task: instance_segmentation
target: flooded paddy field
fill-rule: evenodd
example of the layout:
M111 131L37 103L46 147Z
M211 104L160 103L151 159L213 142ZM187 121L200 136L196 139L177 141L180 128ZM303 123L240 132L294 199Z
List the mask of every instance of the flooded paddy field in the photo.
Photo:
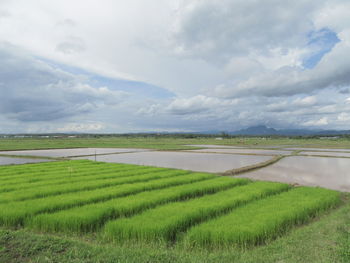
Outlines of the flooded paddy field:
M197 144L195 145L184 145L187 146L195 147L208 148L224 148L235 149L246 148L244 147L237 146L221 145L207 145L201 144Z
M312 151L305 151L301 152L298 154L309 155L318 155L323 156L340 157L349 157L350 159L350 152L332 152Z
M272 181L290 183L311 186L318 186L336 190L350 192L350 159L344 158L311 157L299 156L289 156L270 166L241 175L240 177L248 178L256 180Z
M292 147L294 148L283 148L286 150L291 150L296 151L294 150L309 151L321 151L338 152L350 152L350 149L346 149L336 148L338 149L332 148L313 148L299 147L301 148L297 147Z
M275 150L270 150L250 149L242 149L244 148L238 149L228 149L224 148L218 149L210 148L210 149L190 150L192 152L201 152L220 153L227 153L238 154L242 153L247 154L255 154L260 155L258 154L267 155L287 155L291 154L291 151Z
M228 170L239 168L250 165L252 165L269 160L271 156L259 156L237 155L210 153L201 153L179 152L141 152L137 153L130 153L111 155L103 155L97 156L97 161L117 163L123 163L154 166L161 167L173 168L205 172L224 172ZM84 157L78 157L78 159L85 159L94 160L96 156L88 156Z
M32 163L47 162L48 160L39 159L21 158L6 157L0 156L0 165L4 165L21 164Z
M34 150L12 151L4 151L0 152L0 154L19 155L37 156L54 157L65 157L82 156L86 155L105 154L117 153L132 152L136 152L145 151L145 149L122 148L74 148L72 149L58 149L38 150Z

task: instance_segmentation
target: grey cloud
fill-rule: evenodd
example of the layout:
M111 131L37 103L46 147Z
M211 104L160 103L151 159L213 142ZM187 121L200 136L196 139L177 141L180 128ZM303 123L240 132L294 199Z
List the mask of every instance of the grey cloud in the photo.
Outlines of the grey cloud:
M8 11L2 10L0 10L0 20L2 18L6 18L11 16L11 15Z
M57 23L57 26L61 26L65 27L66 26L71 27L75 27L77 24L78 23L74 20L69 18L65 18L67 19L62 20Z
M56 50L62 53L67 54L71 54L84 51L85 49L86 51L86 46L84 40L78 37L75 37L71 36L64 41L60 43L56 46Z
M232 85L228 84L219 86L215 89L215 95L225 97L248 96L252 94L258 96L266 96L270 97L287 96L298 94L308 94L311 92L332 87L343 88L350 85L350 61L346 58L350 51L350 45L345 42L341 42L334 47L331 53L326 54L318 65L314 69L301 70L300 68L290 67L285 67L279 70L260 73L252 76L246 80L240 82L236 85Z
M346 87L348 88L343 88L339 90L339 93L344 94L350 94L350 88Z
M46 121L67 118L96 110L100 105L118 103L125 94L122 92L114 92L105 87L101 87L95 88L85 83L81 83L80 78L51 66L40 60L32 58L14 47L10 47L7 45L0 45L0 90L1 94L0 99L0 113L10 118L22 121Z
M235 56L239 56L246 55L253 51L265 54L268 54L271 49L283 47L287 53L288 48L294 48L302 46L307 43L307 33L313 29L311 18L313 14L325 1L319 1L315 2L302 0L284 2L273 0L262 1L246 0L205 0L186 2L182 8L178 11L178 16L175 28L174 41L175 49L181 53L216 63L221 62L225 63Z

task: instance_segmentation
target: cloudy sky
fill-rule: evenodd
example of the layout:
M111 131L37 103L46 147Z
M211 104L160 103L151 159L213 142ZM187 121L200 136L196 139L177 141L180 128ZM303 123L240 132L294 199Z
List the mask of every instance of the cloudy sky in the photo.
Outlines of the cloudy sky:
M254 0L69 0L0 0L0 133L37 132L114 132L235 130L253 125L263 124L271 127L284 128L350 129L350 0L297 0L291 1L269 0L260 1Z

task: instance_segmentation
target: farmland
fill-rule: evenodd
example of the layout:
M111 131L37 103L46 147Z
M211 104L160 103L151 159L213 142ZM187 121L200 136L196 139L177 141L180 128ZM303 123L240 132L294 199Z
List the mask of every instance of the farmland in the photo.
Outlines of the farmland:
M35 242L41 243L48 233L67 238L60 240L62 246L66 244L73 248L82 246L95 251L101 249L106 253L115 253L120 249L128 250L134 248L139 253L148 247L157 254L152 256L147 252L142 258L153 257L154 261L165 262L160 259L160 250L179 259L185 257L190 262L203 260L203 253L210 253L215 257L214 249L227 255L227 261L235 253L244 259L245 248L273 242L280 242L298 232L296 227L313 221L338 207L343 207L338 213L346 214L349 205L343 206L347 196L336 191L319 188L301 187L293 187L287 184L268 182L254 182L248 179L217 176L213 174L166 168L97 162L85 160L73 160L5 166L0 166L0 247L6 250L11 242L17 239L33 238ZM95 245L91 245L67 240L68 237L91 240ZM127 254L127 260L133 262L131 255ZM42 232L45 236L37 235ZM114 249L108 248L112 245Z

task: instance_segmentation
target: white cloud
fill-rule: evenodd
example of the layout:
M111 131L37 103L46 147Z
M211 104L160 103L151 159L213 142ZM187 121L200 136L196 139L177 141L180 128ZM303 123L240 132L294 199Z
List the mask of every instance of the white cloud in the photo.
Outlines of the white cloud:
M311 120L304 123L302 124L305 126L324 126L328 124L328 118L326 117L324 117L318 120Z
M49 130L53 119L65 128L74 123L87 125L101 120L101 131L156 129L176 130L186 127L191 130L206 130L216 126L223 130L261 123L278 126L313 126L350 128L343 113L349 111L350 64L348 57L350 50L350 24L347 11L350 7L348 1L336 0L277 2L273 0L260 1L248 0L159 0L142 1L138 0L122 1L104 0L98 1L20 1L2 1L0 11L0 42L8 43L6 48L0 45L0 120L5 119L8 126L7 130L26 129L34 122ZM136 96L131 87L125 86L118 91L110 84L96 85L81 69L103 76L141 81L171 91L175 98L150 98L146 91ZM310 37L325 28L333 31L341 41L311 69L304 68L303 60L319 52L319 46L309 45ZM8 59L2 49L12 53L12 59ZM10 51L10 45L19 47Z
M348 113L343 112L339 114L337 118L338 120L342 122L346 122L350 121L350 114Z
M292 104L296 106L303 107L308 106L312 106L316 104L317 102L317 98L314 96L309 96L302 98L298 98L293 101Z

